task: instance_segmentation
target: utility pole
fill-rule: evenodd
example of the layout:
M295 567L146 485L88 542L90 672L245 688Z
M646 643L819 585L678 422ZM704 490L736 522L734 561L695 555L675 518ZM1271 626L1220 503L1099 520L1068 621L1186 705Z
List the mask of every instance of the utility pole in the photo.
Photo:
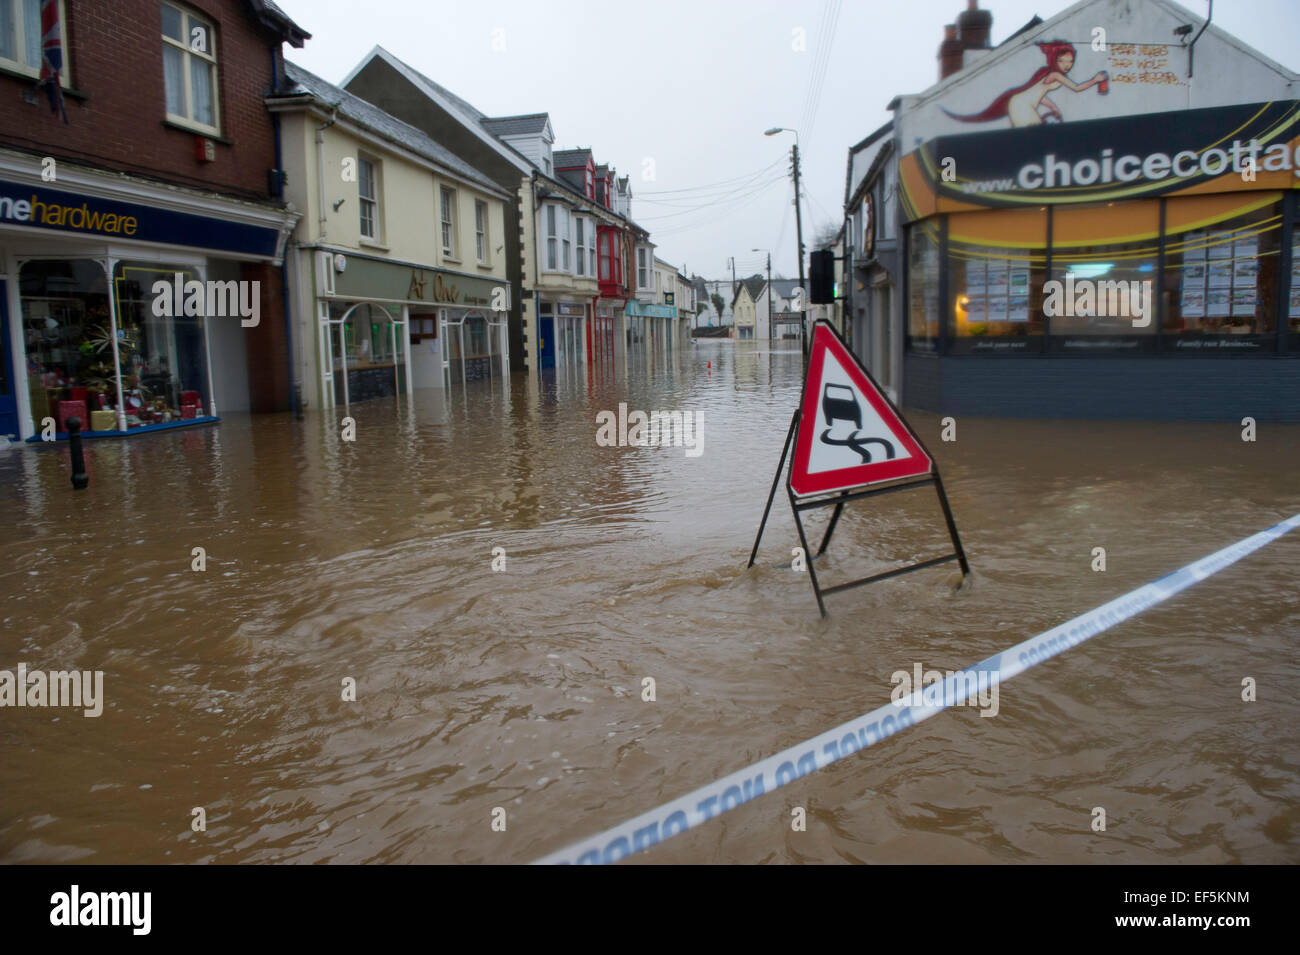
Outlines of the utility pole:
M733 303L737 293L737 287L734 256L730 258L733 281L731 289L732 293L731 296ZM734 312L733 314L733 326L734 324ZM721 323L721 315L720 317L720 325Z
M769 251L767 255L767 284L769 339L769 342L772 338L774 311L773 307L774 299L774 291L772 286L771 271L771 257Z
M800 197L800 182L798 144L797 139L792 149L798 250L799 286L802 293L800 297L800 328L801 350L805 364L807 359L806 325L803 308L805 304L804 298L807 294L807 287L805 281L804 256L804 246L802 238Z

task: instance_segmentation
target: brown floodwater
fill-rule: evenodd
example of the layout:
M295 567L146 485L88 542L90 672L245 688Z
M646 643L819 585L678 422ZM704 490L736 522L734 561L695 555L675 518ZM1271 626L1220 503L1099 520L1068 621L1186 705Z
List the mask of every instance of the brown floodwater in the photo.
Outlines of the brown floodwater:
M337 417L229 416L220 426L87 443L90 489L70 490L66 447L0 451L0 668L103 670L105 704L98 719L68 708L0 708L0 862L528 862L886 703L893 671L964 667L1300 511L1300 427L1262 423L1252 444L1237 425L958 419L956 442L940 442L937 416L909 415L939 461L975 579L956 591L952 564L829 596L822 621L806 576L790 569L795 527L780 497L755 569L744 567L800 384L798 352L705 341L582 380L485 382L352 406L356 443L339 441ZM1300 534L1291 534L1192 588L1003 685L995 718L959 706L628 860L653 863L868 862L1300 862ZM918 490L855 503L846 512L821 571L827 584L944 552L946 537L933 492ZM633 410L703 410L704 450L597 446L595 416L623 401ZM794 806L806 807L807 831L791 831ZM1241 701L1243 678L1257 682L1257 702ZM206 571L191 570L192 548L206 549ZM1106 809L1106 832L1092 831L1093 807ZM1106 571L1092 571L1093 547L1106 548ZM207 831L192 831L193 807L205 808ZM642 678L656 680L656 701L642 701ZM356 680L356 702L341 700L344 678ZM506 809L506 831L493 831L494 808ZM505 569L493 571L493 548L505 548Z

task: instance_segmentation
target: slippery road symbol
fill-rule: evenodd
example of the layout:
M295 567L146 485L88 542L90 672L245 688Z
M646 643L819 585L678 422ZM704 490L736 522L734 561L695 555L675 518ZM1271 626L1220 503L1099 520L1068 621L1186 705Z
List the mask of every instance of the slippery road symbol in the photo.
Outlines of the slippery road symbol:
M822 398L822 410L827 426L820 436L820 441L828 445L849 447L861 456L863 465L873 461L871 452L863 445L876 444L883 446L886 460L895 459L896 451L892 443L882 438L860 438L862 423L862 412L854 390L846 386L828 383L824 386ZM839 439L831 437L834 420L852 421L856 428L847 438Z

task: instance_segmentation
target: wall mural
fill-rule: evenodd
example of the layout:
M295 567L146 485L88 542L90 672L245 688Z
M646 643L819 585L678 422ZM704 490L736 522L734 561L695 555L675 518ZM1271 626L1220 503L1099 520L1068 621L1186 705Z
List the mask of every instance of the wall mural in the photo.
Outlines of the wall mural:
M1077 84L1069 75L1076 62L1077 54L1074 45L1062 40L1036 43L1047 61L1024 84L1004 91L983 110L970 115L958 115L944 108L944 112L951 118L966 123L988 123L1007 118L1012 127L1032 126L1052 122L1064 122L1065 118L1059 107L1047 94L1062 87L1079 95L1096 86L1099 94L1106 95L1109 89L1109 73L1105 70L1099 71L1086 81Z

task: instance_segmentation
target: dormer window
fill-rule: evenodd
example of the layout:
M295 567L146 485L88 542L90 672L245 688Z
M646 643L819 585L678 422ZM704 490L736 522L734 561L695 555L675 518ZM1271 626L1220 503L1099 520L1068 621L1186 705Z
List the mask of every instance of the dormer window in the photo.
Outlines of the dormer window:
M586 171L586 194L589 199L595 199L593 171L589 165Z

